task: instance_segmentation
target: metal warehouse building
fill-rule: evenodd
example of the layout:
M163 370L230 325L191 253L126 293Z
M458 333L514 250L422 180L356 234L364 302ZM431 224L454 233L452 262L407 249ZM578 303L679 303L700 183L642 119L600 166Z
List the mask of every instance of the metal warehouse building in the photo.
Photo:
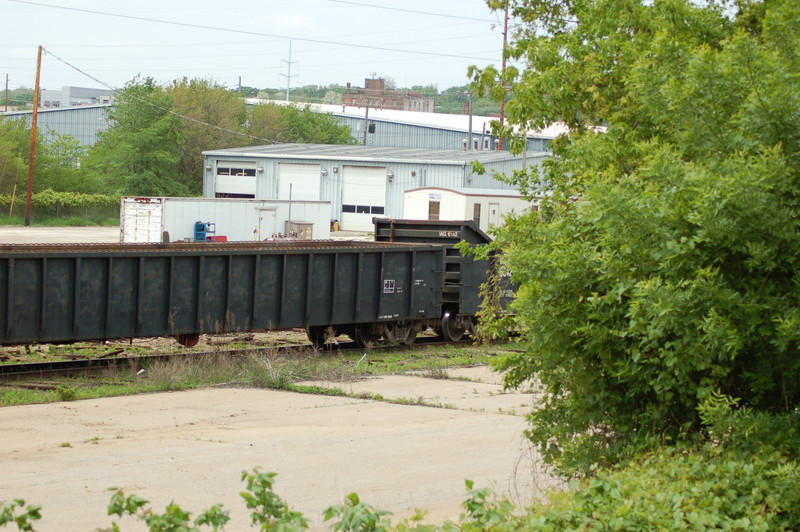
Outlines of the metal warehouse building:
M273 145L216 150L204 152L205 167L203 189L205 197L272 199L307 201L330 201L332 218L339 221L342 230L372 231L372 217L379 216L402 218L404 211L404 196L406 191L423 187L435 187L464 190L475 189L512 190L510 185L493 179L490 174L494 171L509 175L515 170L522 169L522 156L515 156L503 151L440 150L342 145L279 144ZM527 152L527 166L538 167L550 154L544 152ZM479 161L486 169L484 176L472 172L472 161Z
M55 140L58 136L69 135L75 138L82 146L93 146L97 141L99 133L107 130L109 126L107 111L111 108L111 104L100 104L75 107L49 108L42 108L38 110L37 122L39 134L49 141ZM0 117L8 119L25 120L29 128L32 120L32 110L25 111L12 111L4 113L0 113Z
M498 118L476 115L435 113L348 106L275 101L250 98L245 101L250 105L256 105L270 103L278 105L294 105L300 107L308 105L312 111L331 114L342 124L348 126L354 139L360 144L377 147L424 148L437 149L470 149L480 151L495 151L498 147L498 138L491 133L491 122ZM548 151L550 141L569 130L564 124L555 124L542 130L527 132L527 146L529 151ZM502 148L508 150L507 142Z

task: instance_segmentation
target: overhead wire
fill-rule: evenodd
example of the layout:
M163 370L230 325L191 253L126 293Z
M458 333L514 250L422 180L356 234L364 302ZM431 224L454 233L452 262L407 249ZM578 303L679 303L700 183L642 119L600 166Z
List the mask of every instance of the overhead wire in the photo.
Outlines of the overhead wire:
M244 137L254 140L263 141L272 144L276 144L280 141L273 139L268 139L229 129L184 115L167 108L158 105L143 98L140 98L135 95L128 94L128 96L139 102L169 114L191 122L227 133ZM98 83L117 94L123 91L113 87L75 66L51 52L43 48L43 52L53 57L62 63Z
M149 22L201 29L276 38L297 41L310 42L323 44L365 49L439 57L447 57L465 59L483 60L485 58L473 57L457 54L447 54L429 51L411 50L398 49L372 45L337 42L323 39L316 39L244 30L166 20L130 15L125 15L94 10L49 4L27 0L9 0L7 1L23 4L99 15L132 20L139 20Z

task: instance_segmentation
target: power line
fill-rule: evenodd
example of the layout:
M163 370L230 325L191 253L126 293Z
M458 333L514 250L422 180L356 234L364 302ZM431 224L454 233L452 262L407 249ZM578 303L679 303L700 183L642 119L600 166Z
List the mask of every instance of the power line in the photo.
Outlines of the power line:
M484 58L466 56L455 54L446 54L434 52L397 49L371 45L346 43L317 39L313 39L235 29L165 20L129 15L118 14L86 9L55 5L25 0L7 0L17 3L64 10L132 20L137 20L185 27L241 34L301 41L332 45L392 52L441 57L447 57L463 59L484 60Z
M483 22L494 22L487 19L481 19L469 17L465 17L456 15L421 11L385 6L361 3L343 0L329 0L330 2L353 5L365 7L410 13L444 17L454 19L458 19Z
M188 47L192 48L203 47L236 46L262 44L273 42L277 39L270 40L254 40L221 42L217 41L170 43L140 43L124 44L102 43L102 48L154 48L177 47ZM460 22L453 24L441 24L429 26L417 26L410 28L382 29L378 31L354 33L348 31L347 36L352 37L375 35L385 35L391 33L406 33L410 31L431 30L469 25L469 22ZM84 44L56 44L52 43L49 45L61 48L87 48L94 49L98 48L98 43ZM28 43L14 43L0 42L0 46L28 46ZM450 39L460 39L473 36L469 35L449 38ZM329 35L324 38L332 38L339 37L338 35Z
M128 96L144 104L185 120L227 133L245 137L254 140L263 141L272 144L278 144L277 140L258 137L237 131L231 130L190 117L181 114L153 103L145 99L128 93ZM121 90L113 87L64 60L51 52L43 49L47 55L49 55L76 71L118 94L122 92Z

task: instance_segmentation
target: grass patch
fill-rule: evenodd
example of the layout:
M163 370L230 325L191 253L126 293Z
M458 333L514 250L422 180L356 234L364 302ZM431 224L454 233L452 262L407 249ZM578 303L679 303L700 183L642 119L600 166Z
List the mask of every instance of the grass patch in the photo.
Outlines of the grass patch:
M210 354L200 358L174 357L170 360L146 362L140 367L113 367L100 376L63 378L51 386L26 387L9 385L0 389L0 405L5 406L79 400L157 392L184 390L215 386L238 386L264 388L322 395L343 396L377 400L387 399L370 395L361 396L349 394L334 385L371 376L414 372L430 378L447 378L451 368L488 364L498 353L501 347L466 345L423 348L381 352L377 351L349 353L309 351L303 354L283 355L276 349L264 349L257 355L234 357ZM321 386L298 384L303 381L323 381L334 386ZM58 349L47 350L49 360L56 359ZM419 404L412 400L396 401L402 404ZM448 407L445 405L431 404L426 406Z

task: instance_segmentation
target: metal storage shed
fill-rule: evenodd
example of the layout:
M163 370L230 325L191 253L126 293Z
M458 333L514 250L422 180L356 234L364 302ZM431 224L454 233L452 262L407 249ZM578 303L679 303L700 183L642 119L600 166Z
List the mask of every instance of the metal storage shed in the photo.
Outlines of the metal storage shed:
M511 185L492 179L492 171L510 175L513 170L521 170L523 158L503 151L474 151L376 147L357 145L278 144L271 145L204 151L205 168L203 187L205 197L272 199L332 202L331 217L339 222L342 230L372 231L372 217L379 216L398 218L403 216L405 191L423 187L438 187L452 189L477 189L512 190ZM527 152L527 166L537 167L551 154L544 152ZM480 176L472 171L472 161L479 161L487 171Z

